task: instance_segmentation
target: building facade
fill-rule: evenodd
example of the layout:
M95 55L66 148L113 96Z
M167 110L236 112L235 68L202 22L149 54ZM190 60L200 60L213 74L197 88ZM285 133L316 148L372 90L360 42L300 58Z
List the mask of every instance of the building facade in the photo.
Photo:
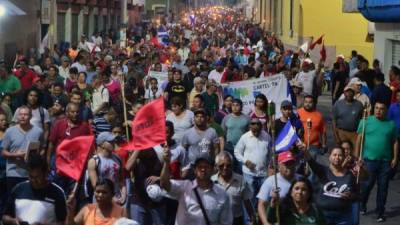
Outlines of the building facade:
M258 22L266 29L271 31L281 38L286 47L291 48L296 48L305 42L315 40L322 35L324 35L324 41L327 52L327 60L330 65L335 59L337 55L342 54L349 58L352 49L357 51L371 61L373 58L373 41L370 37L368 30L369 23L361 14L346 11L344 6L346 1L334 0L336 1L324 0L319 1L311 0L254 0L254 19ZM319 60L319 52L321 46L317 46L311 53L313 60Z

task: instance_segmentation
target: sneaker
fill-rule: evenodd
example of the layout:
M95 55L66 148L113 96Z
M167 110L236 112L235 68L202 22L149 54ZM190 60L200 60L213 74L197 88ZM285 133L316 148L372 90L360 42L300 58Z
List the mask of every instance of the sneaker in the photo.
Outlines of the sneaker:
M376 221L380 223L383 222L387 221L386 220L386 218L384 216L380 215L378 216Z

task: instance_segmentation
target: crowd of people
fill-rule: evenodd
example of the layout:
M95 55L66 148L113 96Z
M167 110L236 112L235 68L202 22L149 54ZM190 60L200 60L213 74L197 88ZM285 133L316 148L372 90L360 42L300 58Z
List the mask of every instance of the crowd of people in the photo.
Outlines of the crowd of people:
M189 13L182 13L182 18L171 24L159 19L149 24L139 24L131 30L126 47L122 48L117 40L103 37L96 33L89 41L85 36L70 48L46 50L39 57L35 54L17 55L14 65L0 64L0 90L1 94L0 117L0 203L3 224L19 225L34 224L82 224L197 225L298 224L359 225L359 214L365 214L370 192L377 181L376 213L378 222L385 222L385 207L390 180L394 177L398 162L400 118L400 69L393 65L390 71L390 87L385 84L385 76L375 61L372 70L367 59L353 51L349 58L339 55L331 70L332 114L332 131L336 146L328 146L328 120L315 108L324 86L325 61L313 62L305 51L286 49L277 37L246 18L240 12L221 7L204 7ZM145 105L161 97L165 100L166 143L143 150L121 151L120 147L130 138L132 124L138 111ZM277 118L267 110L275 100L261 93L256 94L251 113L244 113L242 99L222 93L220 88L232 82L270 77L284 73L291 97L277 105L281 115ZM86 135L94 135L96 148L88 159L79 184L57 170L56 156L57 148L63 141ZM274 150L274 141L290 121L299 139L289 150L278 154ZM152 72L169 74L167 80L161 81L151 76ZM321 157L328 155L329 165L321 165ZM159 32L168 33L167 37L159 38Z

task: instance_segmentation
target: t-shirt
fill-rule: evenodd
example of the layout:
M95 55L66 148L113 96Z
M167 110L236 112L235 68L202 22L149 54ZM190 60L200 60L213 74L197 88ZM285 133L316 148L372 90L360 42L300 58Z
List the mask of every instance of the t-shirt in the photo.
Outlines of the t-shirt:
M18 151L26 151L30 142L40 142L43 132L43 130L36 126L32 126L32 128L25 132L17 125L7 129L4 135L2 146L3 150L6 149L10 152L14 153ZM28 177L28 173L26 169L26 164L24 161L13 159L7 159L6 170L6 177L20 177L24 178Z
M315 70L307 72L301 71L300 74L299 72L295 78L296 81L300 82L303 86L303 92L307 94L312 95L313 93L313 84L316 74Z
M262 200L265 201L270 201L272 192L275 188L275 177L273 176L269 176L263 183L257 195L257 198ZM280 173L278 173L277 176L279 191L279 196L281 200L285 197L289 190L291 185L291 181L288 180L283 177L282 177ZM298 176L300 175L295 175Z
M0 88L1 92L3 92L8 93L13 92L21 88L21 85L19 79L13 75L9 75L6 79L0 79Z
M321 210L325 211L335 211L348 212L351 210L352 200L344 198L342 193L349 191L353 194L356 190L355 178L350 170L346 172L344 176L335 176L328 167L323 166L319 164L314 160L310 160L309 164L312 170L318 177L321 183L321 188L319 192L317 200L317 204Z
M218 136L216 132L213 128L208 128L204 131L199 131L194 127L192 127L192 128L186 131L182 139L182 146L184 146L187 150L188 163L194 163L194 162L197 158L204 157L211 157L210 152L211 149L213 145L214 144L219 142Z
M217 123L215 122L213 122L209 124L209 128L210 127L214 129L215 129L216 133L217 133L218 137L224 137L225 133L221 126Z
M95 132L96 136L100 134L102 132L110 132L112 128L112 125L104 118L106 117L97 117L93 120L92 127L93 131Z
M54 183L49 183L44 189L33 189L30 182L26 181L17 185L12 191L5 206L4 214L12 217L16 217L22 221L28 222L30 224L50 224L65 221L67 214L66 202L65 195L62 189Z
M377 85L372 92L371 99L371 104L375 106L375 102L381 102L385 104L387 108L388 107L389 107L391 103L392 92L389 87L383 83L378 85Z
M219 84L221 83L222 75L222 73L221 73L214 69L215 70L213 70L209 73L208 78L209 80L213 80Z
M307 120L311 118L311 124L310 141L310 145L319 146L320 146L320 136L325 132L326 128L324 120L321 113L315 110L310 112L307 111L303 108L302 108L298 110L298 112L299 116L304 128L304 140L307 141L308 135Z
M227 143L234 145L238 142L243 133L244 133L248 130L248 126L250 122L250 121L249 117L243 114L239 115L241 116L236 116L232 114L227 114L229 115L225 116L221 124L222 128L225 130L226 134L226 139Z
M390 107L388 113L388 119L393 120L395 123L398 129L400 129L400 103L392 103Z
M193 123L193 120L194 116L193 112L189 110L184 110L186 111L182 113L186 114L183 117L179 118L178 119L174 113L167 114L166 120L172 122L174 125L174 134L173 138L177 143L181 143L182 138L186 130L187 130L192 127Z
M365 126L365 132L363 154L363 158L371 160L381 160L390 161L392 158L392 146L398 134L398 131L394 121L388 120L380 120L373 116L369 116L366 121ZM361 134L363 129L363 124L365 120L363 119L359 124L357 131L358 134Z
M202 95L202 96L204 100L204 107L210 114L212 117L215 114L219 107L218 95L214 93L211 95L210 96L207 92L203 92Z
M168 100L170 101L173 97L177 96L186 101L187 97L187 92L188 94L191 90L182 82L184 81L178 82L173 81L169 82L164 91L168 93Z
M338 90L335 97L334 95L333 98L333 99L337 100L343 92L345 85L346 80L348 77L346 73L342 72L332 72L332 94L336 87L336 82L339 82Z
M363 110L364 109L362 103L356 100L355 100L350 103L343 99L344 100L339 100L334 104L333 111L333 120L336 121L336 127L340 129L352 132L355 132L357 129L359 121L362 118Z

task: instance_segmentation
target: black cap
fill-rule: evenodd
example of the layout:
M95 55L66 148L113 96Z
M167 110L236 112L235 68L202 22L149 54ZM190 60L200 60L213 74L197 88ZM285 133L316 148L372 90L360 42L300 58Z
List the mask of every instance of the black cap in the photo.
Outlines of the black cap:
M199 157L195 160L194 165L195 168L199 163L204 162L208 163L210 166L214 166L214 161L212 160L208 157L201 156L203 157Z

